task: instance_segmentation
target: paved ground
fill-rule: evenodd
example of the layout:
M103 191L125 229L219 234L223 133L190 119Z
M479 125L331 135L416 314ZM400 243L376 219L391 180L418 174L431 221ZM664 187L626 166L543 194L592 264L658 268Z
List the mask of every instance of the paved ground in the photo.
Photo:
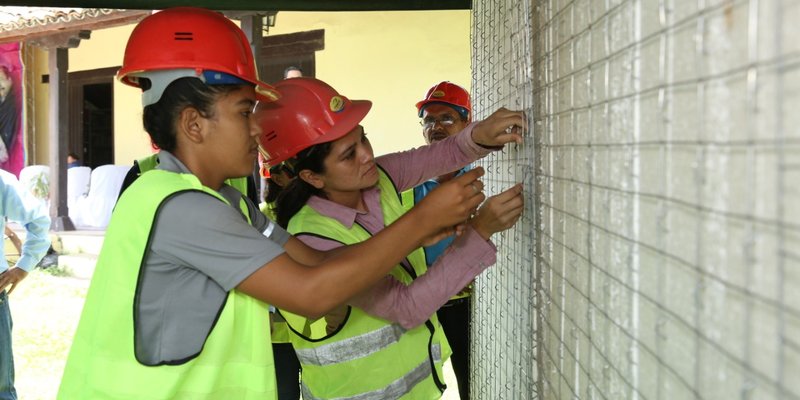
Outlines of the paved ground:
M11 296L10 301L14 323L14 351L17 367L17 389L21 400L50 400L55 398L72 337L78 320L89 281L86 275L88 258L81 261L79 278L72 276L55 276L39 270L34 270ZM454 376L448 361L445 371L446 382L449 387L444 396L443 400L459 400Z

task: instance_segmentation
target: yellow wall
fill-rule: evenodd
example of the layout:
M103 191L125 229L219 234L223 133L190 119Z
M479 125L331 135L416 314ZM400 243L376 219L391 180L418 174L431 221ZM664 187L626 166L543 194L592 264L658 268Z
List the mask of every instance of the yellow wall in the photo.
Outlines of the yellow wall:
M424 144L414 104L420 100L430 86L445 79L461 85L469 90L471 81L470 56L470 11L349 12L330 13L305 12L278 12L275 27L269 29L269 35L319 29L324 29L325 49L316 53L316 77L325 81L349 98L373 100L373 108L363 123L373 145L376 155L406 149Z
M277 18L277 25L269 30L270 35L320 29L325 29L325 49L317 52L316 63L317 77L326 81L349 98L373 100L373 109L363 123L369 134L377 155L421 145L423 141L414 105L432 84L442 80L449 80L470 88L470 11L423 11L419 12L279 12ZM149 139L142 128L139 90L114 82L114 96L115 164L129 165L134 159L150 153ZM93 31L89 40L82 41L79 47L69 51L69 72L120 66L127 39L134 25L119 27ZM47 142L48 122L48 86L35 82L35 137L38 144L34 151L35 163L48 164ZM35 81L40 83L42 74L48 74L47 52L35 48Z
M32 101L32 106L25 110L31 116L28 120L32 121L34 126L28 128L28 132L33 132L33 139L29 143L29 158L27 164L32 165L43 164L48 165L49 149L48 129L49 113L49 85L42 83L42 76L48 73L48 58L46 50L33 46L27 46L25 49L25 68L34 72L25 74L31 79L34 96L27 95L28 101Z

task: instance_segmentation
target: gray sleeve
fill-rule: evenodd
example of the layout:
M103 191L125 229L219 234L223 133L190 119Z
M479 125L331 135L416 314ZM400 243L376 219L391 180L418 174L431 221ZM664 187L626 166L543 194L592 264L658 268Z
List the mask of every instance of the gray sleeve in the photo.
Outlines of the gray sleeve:
M266 216L258 207L248 200L247 203L248 209L251 216L252 225L260 232L262 232L272 240L282 246L284 246L291 235L283 228Z
M267 219L267 223L260 223L268 229L272 225L272 232L262 232L249 224L239 210L207 194L199 192L185 192L177 195L169 199L163 204L155 223L152 240L151 250L170 263L194 269L206 275L227 291L234 288L251 274L264 265L284 253L283 245L288 239L288 233Z

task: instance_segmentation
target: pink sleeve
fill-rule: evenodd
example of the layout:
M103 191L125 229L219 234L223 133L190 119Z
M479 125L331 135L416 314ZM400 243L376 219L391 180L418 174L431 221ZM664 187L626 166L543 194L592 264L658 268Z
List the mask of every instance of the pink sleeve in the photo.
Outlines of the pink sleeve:
M332 240L325 239L317 236L299 234L301 235L294 236L298 239L307 245L317 250L323 251L327 251L336 248L341 247L342 243Z
M351 300L351 304L360 308L370 314L399 324L407 329L411 329L423 323L429 318L454 295L460 291L477 276L496 261L496 249L492 243L485 240L470 227L453 242L429 269L426 273L416 279L408 286L389 276L385 277L377 283Z
M406 151L391 153L377 158L377 162L387 173L391 177L399 192L412 188L429 179L457 170L478 159L490 153L493 149L489 149L476 144L472 139L472 133L475 123L471 123L459 133L439 142Z

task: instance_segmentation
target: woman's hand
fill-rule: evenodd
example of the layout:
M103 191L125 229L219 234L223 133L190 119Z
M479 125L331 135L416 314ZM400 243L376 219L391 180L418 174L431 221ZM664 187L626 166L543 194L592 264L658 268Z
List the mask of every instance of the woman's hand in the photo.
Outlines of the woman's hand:
M484 173L483 167L477 167L447 182L440 185L429 193L422 201L413 207L409 214L413 214L423 230L430 233L425 236L435 236L443 229L449 229L467 220L475 211L485 198L483 192L483 184L479 179Z
M495 233L509 228L517 222L521 215L524 207L523 194L523 188L521 182L499 194L491 197L484 203L473 217L470 222L477 233L487 240Z
M522 130L527 127L525 119L524 113L520 111L512 111L505 108L500 108L487 118L477 123L473 129L472 134L473 141L482 146L489 148L501 147L508 143L514 142L518 144L522 143Z

